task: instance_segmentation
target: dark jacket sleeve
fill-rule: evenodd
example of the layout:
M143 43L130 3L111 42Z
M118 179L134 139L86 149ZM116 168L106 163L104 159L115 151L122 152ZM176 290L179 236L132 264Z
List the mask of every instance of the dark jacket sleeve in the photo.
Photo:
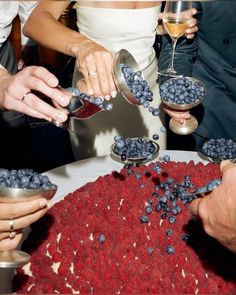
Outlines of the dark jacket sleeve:
M193 63L196 59L198 47L198 38L196 33L195 38L190 40L184 37L180 38L177 42L177 44L174 59L174 67L178 74L182 74L186 76L192 76L192 71ZM159 70L160 72L167 69L169 64L171 60L172 47L172 43L171 39L168 34L162 36L162 43L158 62ZM197 3L193 6L195 6L199 12L198 14L200 17L200 7ZM160 76L160 83L162 80ZM199 21L198 24L199 27Z

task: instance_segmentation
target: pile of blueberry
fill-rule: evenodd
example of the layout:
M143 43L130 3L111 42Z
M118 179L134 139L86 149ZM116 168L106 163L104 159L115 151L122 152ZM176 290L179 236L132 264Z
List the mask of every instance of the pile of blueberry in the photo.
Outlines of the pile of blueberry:
M120 64L120 67L127 85L132 94L135 99L137 99L137 102L145 108L147 108L150 113L154 116L159 116L160 112L159 108L155 108L149 104L153 101L153 93L150 88L146 80L143 79L141 71L136 71L136 72L129 66L125 66L124 64Z
M167 179L165 182L161 182L155 186L151 197L147 200L145 205L143 214L139 218L140 223L143 224L149 223L151 214L159 213L161 220L167 219L169 226L166 231L166 235L169 239L173 234L173 226L176 222L178 217L181 213L184 206L190 203L197 198L196 193L190 193L194 186L189 175L186 175L183 180L179 183L175 182L173 178L169 177ZM207 189L211 190L220 184L220 179L215 179L204 186L203 190ZM159 163L154 163L152 168L156 173L161 174L165 172ZM166 247L166 254L175 254L175 247L169 243ZM128 175L134 174L136 178L141 178L142 175L138 174L132 169L132 165L128 167L124 167L128 169ZM189 238L189 234L183 234L182 239L184 242L188 242ZM147 252L152 255L153 251L153 247L151 252L148 247Z
M100 109L105 110L112 110L113 106L113 104L109 102L103 101L104 100L99 97L95 97L97 98L92 97L85 93L81 92L80 91L78 88L70 87L66 89L69 91L74 95L72 96L77 96L82 100L90 102L92 104L93 104L97 105Z
M128 137L124 138L119 136L115 136L114 141L115 139L114 153L119 156L120 156L121 160L124 161L128 159L144 159L151 160L153 159L153 155L156 151L156 147L153 142L152 140L149 140L141 138L130 138Z
M0 187L14 188L29 189L56 189L57 187L55 184L51 183L51 182L47 176L36 172L31 169L7 170L9 169L0 168Z
M163 100L169 103L176 104L188 104L196 102L203 98L205 94L205 88L203 84L199 81L195 81L195 82L183 76L178 76L180 77L170 79L164 82L160 87L160 95Z
M203 144L202 149L201 147L201 152L205 155L211 158L216 159L221 159L223 160L228 159L232 159L236 158L236 142L235 142L231 139L220 138L218 139L211 139Z

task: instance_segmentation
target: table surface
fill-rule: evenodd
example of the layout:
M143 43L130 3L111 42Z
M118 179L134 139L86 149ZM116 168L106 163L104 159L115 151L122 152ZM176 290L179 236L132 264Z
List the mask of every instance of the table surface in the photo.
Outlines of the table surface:
M52 182L58 185L58 189L53 199L54 202L57 202L64 198L68 193L72 192L85 184L89 182L95 181L99 176L103 176L112 172L113 171L119 171L123 167L122 163L115 161L109 156L103 156L99 157L91 158L84 160L75 162L56 168L45 173L49 177ZM160 151L158 156L155 160L159 160L161 161L164 155L170 155L170 160L178 162L188 162L192 160L196 163L200 162L207 163L208 161L195 152L183 151L164 150ZM10 269L0 269L0 294L7 293L11 292L11 281L14 270Z

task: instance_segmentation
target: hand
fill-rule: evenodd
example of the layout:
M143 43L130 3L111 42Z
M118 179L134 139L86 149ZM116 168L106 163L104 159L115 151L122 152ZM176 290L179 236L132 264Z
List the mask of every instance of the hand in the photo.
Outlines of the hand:
M32 65L38 65L39 60L38 51L38 47L37 45L31 46L24 45L23 47L22 45L20 60L19 58L18 65L18 70L22 70L24 67Z
M29 201L25 202L9 203L0 203L0 250L8 250L15 249L21 241L22 237L22 230L39 219L47 212L52 203L43 198L38 198L40 199L36 199ZM12 220L13 224L13 234L15 231L16 235L10 239L10 233L11 233L10 229L9 220Z
M84 77L86 83L87 93L95 97L99 96L108 100L112 97L116 97L117 93L116 87L112 76L113 58L112 54L103 47L88 39L85 39L80 45L75 55L76 59L77 66L82 73Z
M31 90L34 90L52 99L53 102L63 107L69 104L69 93L67 97L64 92L58 88L58 81L56 77L43 67L31 66L24 69L13 76L2 70L1 73L3 73L0 77L0 105L6 109L11 110L15 110L19 112L24 113L30 116L51 121L52 119L61 122L67 121L67 113L63 110L58 110L41 99L37 95L32 93Z
M168 108L167 107L163 105L163 108L166 113L172 118L182 124L187 120L190 119L190 115L189 111L178 111Z
M222 181L221 185L213 190L213 192L206 196L201 199L197 199L192 202L189 207L191 213L200 217L202 221L204 229L206 233L213 237L230 250L236 253L236 180L236 165L229 161L223 161L221 164L222 177Z

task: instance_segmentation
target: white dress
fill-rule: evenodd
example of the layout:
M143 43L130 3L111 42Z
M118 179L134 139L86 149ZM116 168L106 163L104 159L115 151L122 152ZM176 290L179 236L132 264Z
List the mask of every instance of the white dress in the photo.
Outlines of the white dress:
M155 39L157 22L160 11L160 6L140 9L120 9L100 8L77 6L77 24L79 32L97 43L101 45L114 54L121 49L126 49L133 55L142 71L145 78L154 94L153 106L158 107L160 103L159 91L157 81L157 62L153 46ZM74 119L72 124L77 132L71 133L72 147L76 160L94 156L109 154L111 145L114 141L114 136L118 135L126 137L142 137L151 139L153 134L159 134L159 138L158 143L161 149L165 149L166 145L166 134L160 117L155 117L146 109L142 106L130 105L121 95L117 95L117 97L111 100L113 107L113 111L104 111L87 120L82 121ZM79 77L79 72L75 69L73 84L75 87Z

